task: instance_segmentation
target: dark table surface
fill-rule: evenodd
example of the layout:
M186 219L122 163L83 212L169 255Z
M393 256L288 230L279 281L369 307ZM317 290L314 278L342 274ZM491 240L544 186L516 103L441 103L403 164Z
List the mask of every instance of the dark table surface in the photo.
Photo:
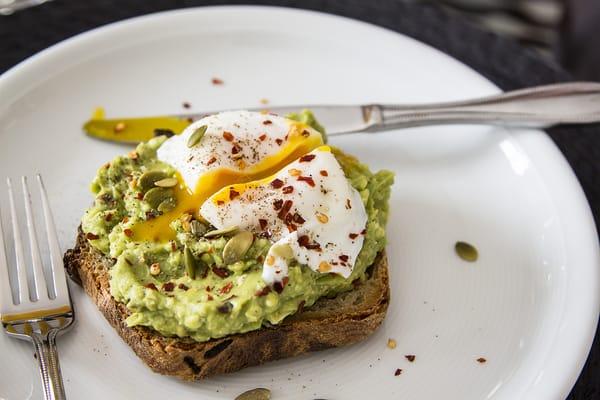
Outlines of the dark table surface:
M10 17L0 17L0 73L33 54L59 41L76 34L111 22L153 12L176 8L204 5L233 4L264 4L304 8L337 14L370 22L413 37L445 52L470 66L505 90L541 84L570 80L570 76L560 67L511 41L480 30L457 17L448 15L433 5L412 5L396 0L381 1L343 0L220 1L168 0L98 0L78 1L57 0L42 6L20 12ZM570 163L581 183L592 209L597 227L600 220L600 126L553 128L548 132ZM600 399L600 335L597 334L593 347L583 371L568 399L577 400Z

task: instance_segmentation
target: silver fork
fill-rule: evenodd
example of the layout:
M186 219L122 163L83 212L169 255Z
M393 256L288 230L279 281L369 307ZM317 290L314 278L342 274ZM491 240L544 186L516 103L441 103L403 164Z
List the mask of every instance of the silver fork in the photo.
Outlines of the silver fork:
M61 374L56 344L56 336L72 325L75 317L67 285L62 258L55 227L46 192L41 176L37 174L37 180L39 188L49 250L53 285L48 285L44 277L42 261L37 239L31 199L26 177L22 177L22 188L31 259L31 268L33 287L29 287L23 243L18 221L12 182L7 179L15 254L16 281L10 281L9 268L4 242L4 235L0 226L0 317L6 333L10 336L32 342L36 353L43 385L45 400L55 400L66 399ZM11 287L17 295L13 297Z

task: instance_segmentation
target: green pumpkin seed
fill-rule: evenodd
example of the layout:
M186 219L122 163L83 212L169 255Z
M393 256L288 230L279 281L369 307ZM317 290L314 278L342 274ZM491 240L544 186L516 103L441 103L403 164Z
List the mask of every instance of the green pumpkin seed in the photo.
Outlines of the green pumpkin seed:
M234 400L271 400L271 393L269 389L263 388L257 388L255 389L249 390L237 396Z
M190 223L190 230L193 235L197 236L201 236L205 234L208 230L208 227L204 224L196 220L192 220Z
M458 256L462 259L469 262L475 262L478 258L478 252L476 248L472 245L466 242L458 241L455 245L455 251Z
M184 249L184 255L183 253L184 259L184 264L185 270L187 274L191 279L195 279L196 275L196 260L193 254L190 249L186 246Z
M165 213L171 211L176 208L177 204L177 203L174 197L170 197L165 200L161 202L157 208L157 210L163 213Z
M213 230L206 233L204 235L205 238L211 238L220 236L224 236L236 232L239 228L236 226L231 226L221 229Z
M276 256L288 260L293 258L294 256L293 251L290 245L285 243L283 244L274 245L271 249L271 252Z
M155 187L147 191L143 198L147 202L149 203L152 208L157 209L161 203L169 199L173 199L175 201L173 193L171 189Z
M176 178L166 178L155 182L154 185L158 187L168 188L176 186L178 182Z
M207 130L207 125L203 125L198 128L192 134L188 139L187 146L189 148L193 147L200 142L200 141L206 132Z
M158 171L147 171L141 175L138 181L138 185L144 193L154 187L155 182L159 181L168 177L167 174L161 171Z
M223 260L225 264L229 265L241 260L248 250L252 244L254 239L254 235L248 231L241 231L233 236L226 244L223 250Z

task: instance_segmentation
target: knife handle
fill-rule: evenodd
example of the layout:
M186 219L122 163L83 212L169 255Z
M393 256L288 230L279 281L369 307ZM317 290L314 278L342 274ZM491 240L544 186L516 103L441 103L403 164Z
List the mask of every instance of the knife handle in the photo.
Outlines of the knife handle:
M365 115L369 115L372 122L369 130L376 131L416 126L443 124L486 124L510 126L543 128L559 124L583 124L600 122L600 83L586 82L573 82L540 86L508 92L498 95L473 100L423 105L372 105L363 107Z

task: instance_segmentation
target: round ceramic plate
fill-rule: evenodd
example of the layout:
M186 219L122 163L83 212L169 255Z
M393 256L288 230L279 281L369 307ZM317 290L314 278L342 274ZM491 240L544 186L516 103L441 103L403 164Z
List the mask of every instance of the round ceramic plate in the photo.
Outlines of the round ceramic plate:
M544 399L565 397L586 359L598 317L598 244L590 210L570 167L543 132L531 130L515 131L479 126L427 127L422 128L333 138L332 143L355 155L375 169L388 168L396 173L388 229L392 300L384 325L364 343L276 362L194 384L152 373L125 345L78 286L72 285L78 320L75 328L59 340L62 369L70 399L229 399L249 388L269 387L275 399L362 399L366 398L457 399ZM83 135L80 127L97 105L105 106L110 117L178 113L186 100L197 110L259 106L262 98L273 104L416 102L455 100L499 92L497 88L472 70L432 48L392 32L352 20L297 10L249 7L217 7L170 12L128 20L80 35L38 54L0 77L0 171L11 178L40 171L46 180L64 248L72 246L80 217L92 200L88 186L97 168L115 156L129 151L127 146L97 141ZM7 399L41 398L39 379L31 346L0 335L0 397ZM481 257L474 264L463 261L454 254L454 243L460 240L475 244ZM385 345L390 337L398 343L393 351ZM210 84L213 76L224 80L223 86ZM404 355L416 355L412 363Z

